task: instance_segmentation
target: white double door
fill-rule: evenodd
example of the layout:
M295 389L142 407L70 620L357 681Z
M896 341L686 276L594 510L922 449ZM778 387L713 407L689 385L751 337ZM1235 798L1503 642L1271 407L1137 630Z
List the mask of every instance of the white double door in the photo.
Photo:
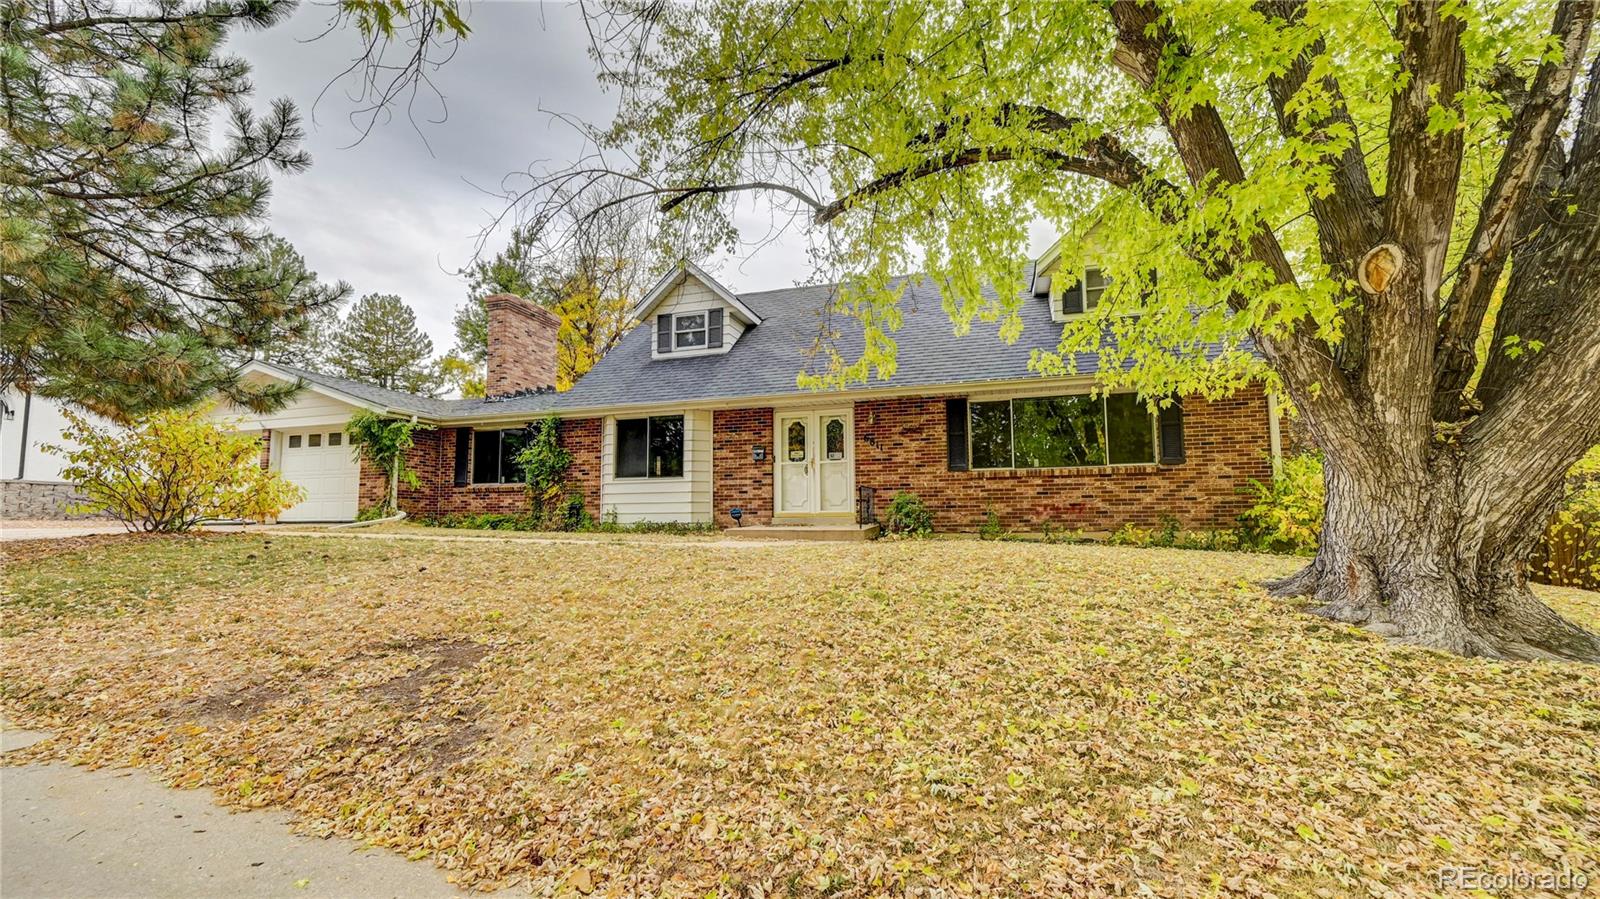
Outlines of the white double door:
M779 516L805 514L853 515L853 424L851 412L846 410L780 412L776 413L776 511Z

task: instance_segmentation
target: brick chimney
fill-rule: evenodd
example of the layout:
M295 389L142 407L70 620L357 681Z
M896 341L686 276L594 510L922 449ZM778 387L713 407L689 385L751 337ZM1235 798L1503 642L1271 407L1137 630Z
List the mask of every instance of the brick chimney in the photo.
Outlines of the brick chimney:
M560 321L552 312L516 295L503 293L489 296L484 300L488 317L487 396L494 397L539 388L553 388L556 382L557 364L557 337Z

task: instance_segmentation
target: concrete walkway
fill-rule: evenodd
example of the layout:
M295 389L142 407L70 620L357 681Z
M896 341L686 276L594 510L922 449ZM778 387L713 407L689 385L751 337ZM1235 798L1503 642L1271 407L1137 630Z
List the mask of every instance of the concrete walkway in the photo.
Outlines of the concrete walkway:
M210 897L463 897L429 861L410 862L387 849L363 849L358 843L340 838L321 839L291 834L288 814L274 810L234 813L214 804L206 790L171 790L139 770L90 770L59 764L0 767L0 894L9 899L28 897ZM11 750L46 737L42 734L13 730L0 733L0 748Z

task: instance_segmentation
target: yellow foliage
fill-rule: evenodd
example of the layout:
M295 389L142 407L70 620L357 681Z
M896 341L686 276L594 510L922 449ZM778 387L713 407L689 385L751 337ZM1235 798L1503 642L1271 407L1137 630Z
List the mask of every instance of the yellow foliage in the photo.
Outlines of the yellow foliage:
M69 423L63 434L69 445L45 447L66 460L63 477L79 485L87 498L82 511L107 512L134 530L157 532L186 531L205 519L269 519L303 498L303 490L260 465L261 439L231 429L209 416L207 407L151 413L136 419L126 428L98 427L70 409L63 411Z

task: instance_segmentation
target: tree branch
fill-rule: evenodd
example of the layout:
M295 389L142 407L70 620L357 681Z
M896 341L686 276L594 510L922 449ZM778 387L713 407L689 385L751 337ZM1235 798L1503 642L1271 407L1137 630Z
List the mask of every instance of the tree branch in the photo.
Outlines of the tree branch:
M1435 354L1434 418L1451 421L1460 415L1460 394L1469 381L1478 361L1473 347L1511 249L1511 239L1534 194L1539 175L1558 138L1559 127L1568 110L1577 71L1583 63L1595 14L1595 0L1563 0L1557 9L1551 34L1561 42L1562 59L1541 64L1526 95L1512 102L1514 113L1507 138L1506 148L1483 204L1455 286L1444 312Z
M784 193L802 201L819 214L824 205L800 189L782 183L767 181L752 181L735 184L661 188L659 192L674 194L660 204L659 211L666 213L696 196L705 195L717 195L752 190L770 190Z

